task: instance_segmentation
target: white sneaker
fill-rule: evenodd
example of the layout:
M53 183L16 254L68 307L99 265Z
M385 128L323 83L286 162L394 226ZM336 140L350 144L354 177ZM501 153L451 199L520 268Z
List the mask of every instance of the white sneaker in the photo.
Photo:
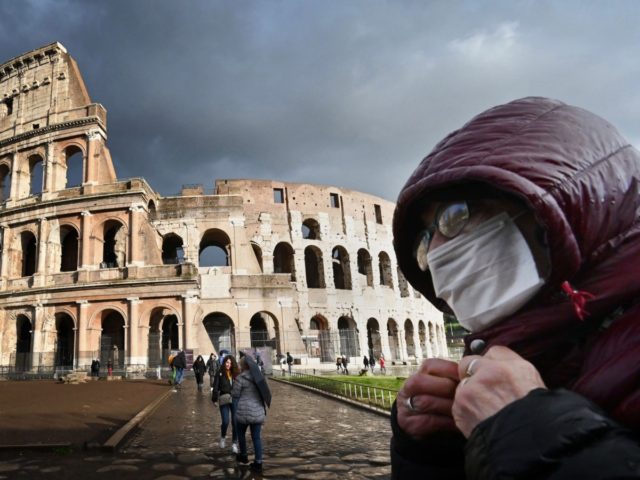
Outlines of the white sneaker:
M239 452L237 443L234 442L232 445L232 451L234 454L238 454Z
M219 444L219 445L221 449L225 448L226 443L226 439L225 437L221 437Z

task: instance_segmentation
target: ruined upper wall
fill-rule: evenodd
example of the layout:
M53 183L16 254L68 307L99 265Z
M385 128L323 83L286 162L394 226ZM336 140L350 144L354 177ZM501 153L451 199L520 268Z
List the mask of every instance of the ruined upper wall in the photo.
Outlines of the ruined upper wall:
M83 80L76 63L67 52L64 46L56 42L19 56L0 65L0 141L39 129L45 129L55 124L93 117L102 129L106 129L106 113L103 107L97 104L92 104Z

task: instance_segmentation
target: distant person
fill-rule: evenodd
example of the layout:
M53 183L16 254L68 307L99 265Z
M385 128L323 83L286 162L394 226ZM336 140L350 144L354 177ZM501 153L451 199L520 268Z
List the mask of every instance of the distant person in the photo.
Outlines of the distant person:
M113 364L110 358L107 363L108 375L110 377L112 376L113 372Z
M290 352L287 352L286 357L286 362L288 366L288 371L290 376L292 372L292 365L294 361L293 357L291 356Z
M184 350L180 350L173 360L173 365L176 369L176 373L174 383L176 389L181 388L181 384L183 380L184 369L185 369L187 365L186 360L186 356Z
M175 354L170 354L168 358L168 362L169 366L171 369L171 373L170 377L169 384L174 385L175 383L176 372L176 368L174 364L174 360L176 356Z
M368 369L369 365L369 360L367 356L365 355L364 354L363 360L363 364L365 369Z
M337 357L336 362L336 371L337 373L341 373L342 371L342 359L341 357Z
M343 371L345 375L349 375L348 367L349 361L349 357L345 355L342 356L342 361Z
M96 377L99 377L101 365L100 361L97 357L95 361L96 363L95 367L96 371Z
M237 401L237 407L236 418L240 451L236 457L237 461L244 464L248 463L246 440L246 429L250 429L254 450L254 461L250 465L250 469L255 472L261 473L263 469L263 449L261 437L261 430L266 418L267 407L257 384L261 379L255 379L250 370L249 361L244 356L240 361L241 374L237 378L232 390L232 395ZM256 374L261 377L261 372Z
M386 373L385 359L383 355L380 355L378 363L379 363L381 373Z
M226 434L230 423L232 427L232 452L238 454L237 435L237 431L235 415L235 405L232 401L232 397L231 393L235 380L239 373L239 370L235 358L231 355L226 355L223 359L223 363L216 373L212 393L212 401L219 406L221 418L221 432L219 445L222 450L226 445Z
M203 381L205 372L207 368L202 356L198 355L192 366L196 380L197 385L197 389L200 393L203 388Z
M369 363L372 374L373 373L375 368L376 363L375 358L372 354L370 357L370 361Z
M206 364L207 371L210 379L210 389L212 390L213 389L214 377L217 371L218 367L217 358L214 353L211 353L209 358Z

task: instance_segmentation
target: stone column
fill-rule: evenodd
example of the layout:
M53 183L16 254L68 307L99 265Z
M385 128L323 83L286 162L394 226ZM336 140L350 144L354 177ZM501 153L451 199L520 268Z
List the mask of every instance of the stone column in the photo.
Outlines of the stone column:
M129 302L128 315L129 316L128 323L129 336L128 350L126 357L129 364L140 364L145 363L144 358L140 355L139 340L139 334L138 330L139 326L139 314L140 306L143 302L137 297L131 297L126 299Z
M183 303L183 315L182 322L184 330L183 338L179 338L179 345L184 349L192 347L191 328L193 321L193 317L195 313L195 307L198 301L198 297L191 295L182 295ZM179 328L179 334L183 331Z
M43 217L39 219L39 224L37 244L37 264L33 282L33 286L43 286L45 283L47 248L47 243L46 238L48 234L47 219Z
M91 230L93 226L92 215L90 212L85 210L81 212L82 219L81 228L81 243L82 241L81 250L81 269L89 269L91 265L90 250L90 240Z
M54 141L47 141L46 148L45 158L43 162L43 172L44 182L42 196L43 201L50 198L50 193L57 189L55 179L57 172L55 166L57 162L55 162L54 145Z
M6 204L9 206L15 201L19 199L19 186L20 174L18 170L18 156L16 152L11 154L11 184L9 196L10 201Z
M1 254L0 267L1 289L5 289L9 275L9 270L10 262L9 257L10 247L9 243L10 235L10 227L5 223L0 224L1 231L2 247Z
M88 184L92 185L96 183L96 173L97 167L94 163L95 159L94 159L96 151L98 147L98 142L101 137L99 131L91 130L86 136L86 140L87 144L86 149L87 152L84 166L85 168L83 181L83 185Z
M406 361L408 355L406 345L405 332L404 328L399 328L397 332L398 336L399 354L400 358L397 360Z
M42 353L42 332L44 321L44 309L42 304L35 304L33 307L32 332L32 369L36 369L40 364L40 353Z
M130 248L128 266L140 266L144 265L139 236L140 224L140 217L143 210L142 205L134 204L129 208L130 214L129 230Z
M77 317L76 336L77 334L77 344L76 367L78 368L84 365L90 364L93 352L89 352L87 339L88 331L88 324L89 320L88 315L88 310L89 304L87 300L78 300L76 303L78 308Z

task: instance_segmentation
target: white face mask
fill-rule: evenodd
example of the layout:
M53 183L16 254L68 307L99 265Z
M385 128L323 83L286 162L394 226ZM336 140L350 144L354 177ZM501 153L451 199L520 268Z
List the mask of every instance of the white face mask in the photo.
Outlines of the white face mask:
M478 226L474 231L459 236L427 253L427 259L433 282L435 294L449 305L462 326L472 332L484 329L516 311L534 296L544 284L544 280L540 278L531 251L518 227L506 213L501 213Z

